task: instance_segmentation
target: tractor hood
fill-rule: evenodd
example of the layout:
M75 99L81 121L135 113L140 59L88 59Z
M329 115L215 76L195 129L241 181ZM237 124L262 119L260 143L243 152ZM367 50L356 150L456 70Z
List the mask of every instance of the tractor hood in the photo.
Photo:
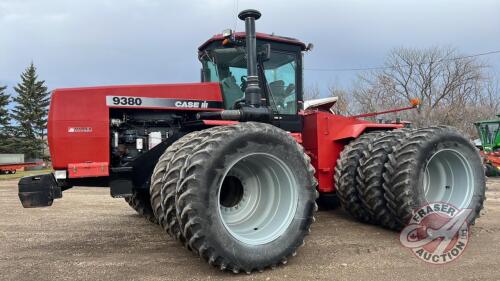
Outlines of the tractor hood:
M110 122L109 113L112 108L148 109L190 112L195 111L218 111L223 109L223 101L219 83L187 83L185 84L130 85L124 86L112 86L56 89L52 93L51 103L49 111L48 124L48 139L54 169L66 169L70 163L82 163L88 161L109 163L109 155L110 137L109 130Z
M218 110L223 108L221 91L218 83L187 83L184 84L131 85L72 88L63 88L54 90L52 94L52 104L50 110L54 117L63 115L80 116L76 118L88 118L89 112L99 110L106 111L110 108L137 108L187 110ZM58 107L53 105L57 103Z

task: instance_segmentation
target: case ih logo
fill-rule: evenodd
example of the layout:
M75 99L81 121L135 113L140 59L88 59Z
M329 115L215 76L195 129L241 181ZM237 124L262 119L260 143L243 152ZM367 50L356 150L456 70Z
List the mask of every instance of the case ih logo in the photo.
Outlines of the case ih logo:
M92 127L69 127L68 130L69 133L91 133L92 131Z
M116 107L123 107L146 108L185 108L189 109L198 108L202 109L215 108L223 108L223 103L219 101L195 100L183 100L167 98L152 98L144 97L122 96L106 96L106 102L107 106Z
M446 203L432 203L416 210L408 225L404 228L400 234L400 240L403 246L408 248L419 258L426 262L434 264L446 264L458 258L464 251L469 239L469 228L466 220L473 210L469 209L458 209L451 205Z
M206 101L201 102L183 101L177 101L173 104L175 104L175 107L192 108L208 108L208 102Z

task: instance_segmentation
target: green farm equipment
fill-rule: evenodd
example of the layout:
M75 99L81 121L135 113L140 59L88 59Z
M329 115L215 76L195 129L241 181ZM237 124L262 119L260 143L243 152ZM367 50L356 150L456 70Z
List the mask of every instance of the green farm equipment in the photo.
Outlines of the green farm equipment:
M475 123L481 142L481 154L483 157L487 176L500 176L500 114L497 115L498 119L481 121Z

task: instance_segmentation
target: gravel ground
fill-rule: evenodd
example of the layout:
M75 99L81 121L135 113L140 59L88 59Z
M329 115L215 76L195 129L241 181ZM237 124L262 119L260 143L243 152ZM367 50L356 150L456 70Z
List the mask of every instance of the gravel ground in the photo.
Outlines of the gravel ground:
M51 208L23 209L17 197L17 181L0 181L0 211L3 215L0 221L0 280L191 280L283 280L287 279L306 280L412 280L416 279L447 280L500 280L500 179L490 179L488 183L487 201L482 216L472 230L472 237L463 256L448 265L440 266L424 264L399 244L398 234L381 228L355 222L340 210L319 212L311 234L297 256L289 261L288 265L261 273L233 275L213 268L166 236L161 229L138 216L123 200L110 198L108 189L79 187L65 192L63 199L57 200Z

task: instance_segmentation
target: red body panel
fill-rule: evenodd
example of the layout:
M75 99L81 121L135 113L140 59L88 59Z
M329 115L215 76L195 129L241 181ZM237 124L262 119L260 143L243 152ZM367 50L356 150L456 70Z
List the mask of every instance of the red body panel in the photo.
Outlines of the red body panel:
M106 105L106 96L128 96L150 98L180 99L200 101L208 101L223 102L219 83L192 83L190 84L171 84L115 86L57 89L53 91L49 113L48 126L48 138L52 161L54 169L67 169L69 164L88 163L109 163L110 151L109 106ZM164 110L220 110L220 108L160 108ZM86 176L98 176L103 174L97 173L93 175L89 174Z
M223 120L202 120L203 124L209 126L221 126L230 125L234 125L239 123L239 121Z
M316 170L316 176L319 183L318 192L335 192L334 181L334 171L338 157L346 144L351 140L358 137L364 132L368 130L388 130L402 127L402 124L384 124L374 123L355 118L342 116L320 111L314 111L304 113L304 128L302 133L303 145L306 150L307 154L311 157L311 161Z
M109 167L107 162L92 162L90 163L84 163L68 164L68 177L71 178L96 177L103 176L109 176Z

